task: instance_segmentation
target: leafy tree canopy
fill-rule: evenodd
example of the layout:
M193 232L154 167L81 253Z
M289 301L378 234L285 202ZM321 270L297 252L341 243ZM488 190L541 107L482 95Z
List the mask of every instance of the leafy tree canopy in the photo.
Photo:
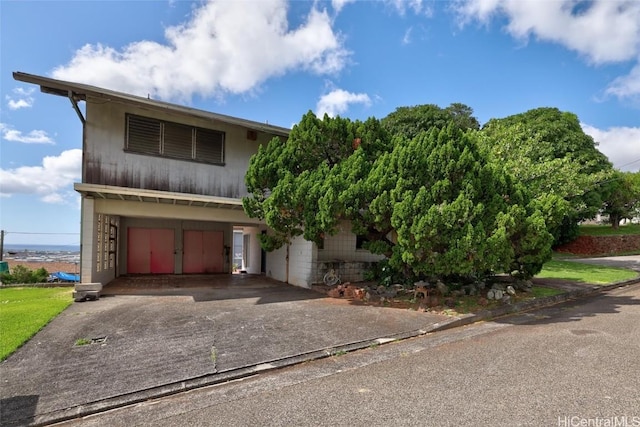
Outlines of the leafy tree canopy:
M609 215L609 221L613 228L618 228L619 224L622 219L631 219L640 214L640 172L623 172L615 170L611 178L604 184L606 196L603 205L602 213Z
M368 250L387 256L391 264L408 276L423 277L473 276L497 272L518 272L526 277L535 274L550 255L551 235L546 231L544 218L538 207L530 203L527 192L512 180L500 164L490 162L487 155L478 148L476 131L463 132L459 119L470 114L470 109L458 108L462 115L441 114L443 110L423 106L419 108L443 120L419 129L399 130L384 120L370 119L364 122L325 116L322 121L309 111L293 129L287 142L276 138L252 157L246 179L251 196L243 200L245 210L250 216L264 219L273 232L262 238L263 247L268 250L276 249L296 235L318 242L324 237L336 233L339 220L350 220L353 232L368 237Z
M504 164L519 181L526 186L541 206L546 206L548 227L553 233L557 244L575 237L578 221L593 217L601 207L605 190L601 183L607 180L612 171L612 167L606 156L599 151L593 139L583 131L576 115L553 108L539 108L501 119L491 119L481 130L483 146L496 160Z
M448 107L443 109L436 105L432 104L427 104L409 107L400 107L381 120L384 127L393 135L401 135L408 139L412 139L418 135L421 131L428 131L434 128L441 129L446 128L452 121L458 127L463 130L475 129L476 130L480 129L480 125L477 119L473 116L473 112L472 108L460 103L453 103Z

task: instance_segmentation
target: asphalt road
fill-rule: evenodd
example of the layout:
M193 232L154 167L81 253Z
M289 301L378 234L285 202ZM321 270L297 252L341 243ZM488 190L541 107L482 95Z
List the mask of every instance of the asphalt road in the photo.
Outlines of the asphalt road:
M142 425L165 426L294 426L564 426L599 425L640 426L640 283L584 299L492 322L486 322L317 361L226 384L196 390L63 423L68 426L125 426Z

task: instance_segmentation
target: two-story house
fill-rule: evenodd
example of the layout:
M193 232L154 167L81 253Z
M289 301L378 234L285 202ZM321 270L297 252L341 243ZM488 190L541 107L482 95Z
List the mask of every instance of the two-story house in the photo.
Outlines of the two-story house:
M287 138L289 129L218 114L87 85L16 72L13 77L19 81L39 85L42 92L67 97L83 124L82 145L82 182L73 185L81 195L81 283L106 283L121 275L140 274L188 274L231 273L232 267L233 231L243 230L243 269L250 274L262 273L274 279L305 287L321 280L329 269L334 268L346 280L358 280L370 261L379 259L368 252L356 248L357 240L345 224L343 232L326 240L323 249L300 238L279 250L266 254L260 248L258 234L268 232L267 225L244 214L241 198L247 195L244 179L251 155L274 137ZM84 110L78 105L84 101Z

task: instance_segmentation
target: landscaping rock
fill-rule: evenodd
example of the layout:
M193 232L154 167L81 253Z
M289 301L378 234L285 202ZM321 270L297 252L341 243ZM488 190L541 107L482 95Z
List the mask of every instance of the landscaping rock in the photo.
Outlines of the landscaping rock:
M449 292L449 287L441 281L438 280L436 283L436 288L441 295L446 296Z

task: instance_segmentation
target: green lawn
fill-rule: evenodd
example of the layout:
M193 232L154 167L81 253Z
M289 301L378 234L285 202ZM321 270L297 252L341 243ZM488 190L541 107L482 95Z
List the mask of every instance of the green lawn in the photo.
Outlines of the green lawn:
M621 281L628 280L638 277L638 273L626 269L586 264L568 261L553 260L546 263L541 272L535 277L544 278L553 278L569 280L585 283L603 285Z
M0 361L5 359L28 340L55 317L73 302L72 295L73 288L69 287L43 288L20 287L0 289Z
M640 234L640 224L628 224L626 225L620 225L618 229L614 229L609 225L581 225L579 229L580 235L593 236L623 235L636 235Z

